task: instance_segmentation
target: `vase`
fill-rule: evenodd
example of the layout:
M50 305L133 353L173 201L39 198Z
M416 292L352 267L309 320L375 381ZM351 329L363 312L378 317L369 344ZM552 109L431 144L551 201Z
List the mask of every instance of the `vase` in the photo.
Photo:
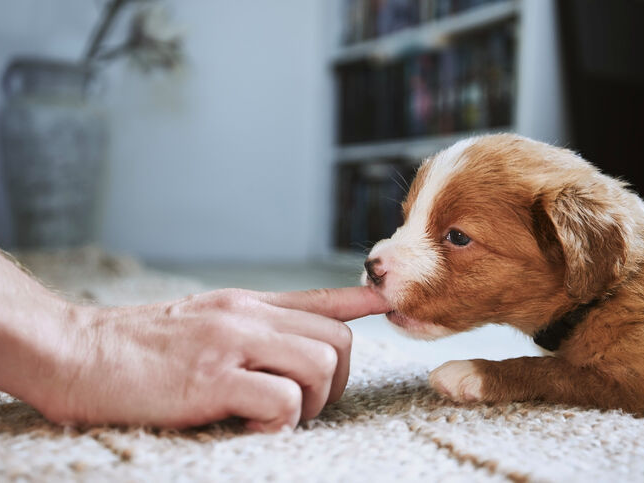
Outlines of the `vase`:
M19 248L39 248L52 249L78 246L91 242L93 232L99 175L106 156L107 124L103 111L92 97L93 76L89 67L80 64L33 58L15 58L8 66L2 79L6 102L0 116L0 137L8 203L13 224L14 244Z

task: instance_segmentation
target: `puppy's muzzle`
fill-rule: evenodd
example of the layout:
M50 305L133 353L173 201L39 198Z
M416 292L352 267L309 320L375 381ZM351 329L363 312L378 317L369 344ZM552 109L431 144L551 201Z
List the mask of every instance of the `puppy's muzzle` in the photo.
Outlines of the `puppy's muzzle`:
M380 258L368 258L364 264L365 270L366 268L367 277L375 286L379 286L383 283L385 278L386 272Z

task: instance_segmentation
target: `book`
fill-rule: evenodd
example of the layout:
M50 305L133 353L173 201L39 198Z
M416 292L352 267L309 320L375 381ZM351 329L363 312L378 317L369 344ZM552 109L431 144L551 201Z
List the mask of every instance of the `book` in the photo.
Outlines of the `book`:
M389 34L419 24L434 21L500 0L344 0L342 11L343 20L342 37L342 43L348 45Z
M396 158L373 160L367 163L341 163L337 169L336 216L336 247L358 251L365 251L381 239L390 237L403 222L401 205L417 168L407 160Z
M342 145L446 134L506 126L511 125L515 86L515 38L514 21L509 21L474 33L456 38L443 48L430 51L413 52L386 62L377 62L363 59L338 66L339 141Z

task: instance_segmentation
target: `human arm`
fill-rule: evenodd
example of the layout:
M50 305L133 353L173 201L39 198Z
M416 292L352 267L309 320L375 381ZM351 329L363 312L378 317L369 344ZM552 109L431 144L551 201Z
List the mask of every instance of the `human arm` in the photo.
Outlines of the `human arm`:
M351 333L340 321L387 310L379 296L364 287L278 294L233 290L216 291L189 297L177 301L134 307L103 307L74 305L51 292L0 256L0 388L30 403L50 419L59 422L100 424L105 423L138 424L172 427L199 425L234 415L246 418L253 429L274 430L316 416L327 401L334 401L341 396L348 377Z

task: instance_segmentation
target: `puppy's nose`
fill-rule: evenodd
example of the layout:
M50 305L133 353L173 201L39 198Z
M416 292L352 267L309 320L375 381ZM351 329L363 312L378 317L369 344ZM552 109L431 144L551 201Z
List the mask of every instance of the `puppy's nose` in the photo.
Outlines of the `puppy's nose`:
M368 278L377 286L381 284L384 280L386 273L380 258L373 258L375 259L368 258L364 264L367 274Z

